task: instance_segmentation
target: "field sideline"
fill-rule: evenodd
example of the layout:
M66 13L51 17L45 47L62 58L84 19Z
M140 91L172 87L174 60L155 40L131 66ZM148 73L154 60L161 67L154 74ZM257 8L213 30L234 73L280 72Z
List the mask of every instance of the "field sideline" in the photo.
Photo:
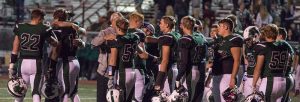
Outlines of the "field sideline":
M96 102L96 81L79 80L79 94L81 101L82 102ZM7 88L6 86L8 78L7 76L0 76L0 102L13 102L14 99L7 93ZM24 102L32 102L32 99L30 91L27 91L27 94L25 99ZM300 102L300 95L296 97L292 96L295 94L291 93L292 102ZM42 102L44 102L44 98L42 98Z
M80 80L79 83L79 93L78 93L81 100L81 102L96 102L96 81L92 81ZM6 85L7 87L8 76L0 76L0 102L13 102L14 98L8 94ZM32 102L32 99L30 89L27 92L24 102ZM42 102L44 102L44 98L42 98Z

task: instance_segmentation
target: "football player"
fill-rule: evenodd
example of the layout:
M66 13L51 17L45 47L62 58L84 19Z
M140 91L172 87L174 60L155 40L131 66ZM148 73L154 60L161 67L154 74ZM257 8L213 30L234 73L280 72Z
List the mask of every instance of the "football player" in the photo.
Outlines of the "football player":
M294 64L298 67L295 67L295 93L294 91L296 97L297 96L300 94L300 78L299 80L300 76L300 60L299 59L300 53L299 49L300 50L298 46L296 53L297 51L296 59L294 60L296 64Z
M178 63L178 75L176 78L176 87L175 91L181 87L182 85L180 81L180 80L184 80L186 85L185 86L188 90L188 96L189 94L188 102L200 102L202 99L202 95L204 87L204 81L199 81L200 77L204 77L206 76L199 76L201 72L204 75L205 71L205 60L207 49L206 41L204 37L205 36L200 36L194 32L193 31L195 23L195 21L193 17L189 16L186 16L181 19L180 26L183 32L183 36L179 39L178 44L178 49L179 59L177 63ZM185 76L185 78L181 77Z
M214 97L214 101L219 102L225 102L224 98L221 96L222 94L228 87L232 89L235 87L236 83L236 79L239 68L241 55L241 50L243 42L243 40L241 36L236 34L233 34L233 27L234 29L233 23L230 19L224 18L226 19L223 19L218 22L219 26L218 30L218 34L222 37L220 42L219 45L218 49L214 49L215 51L212 69L213 79L213 84L212 93Z
M115 87L118 84L120 88L123 92L123 96L118 96L122 98L120 98L119 102L127 102L131 101L134 97L135 77L135 69L132 67L134 66L133 59L139 43L139 38L136 34L126 33L128 29L129 23L127 19L123 18L120 19L115 22L117 27L116 31L117 35L115 40L108 40L108 46L110 47L111 53L111 54L109 58L109 64L108 68L110 77L111 76L117 75L116 76L114 80L118 80L114 82Z
M242 91L244 96L247 96L251 94L252 93L252 89L253 73L256 62L256 57L257 55L255 49L256 51L256 44L259 43L260 39L260 33L258 28L254 26L249 26L244 30L244 34L243 34L245 41L244 39L243 51L244 49L243 53L245 57L244 58L246 59L244 59L246 67L246 72L244 78L244 82L242 82L241 87L241 91Z
M290 57L286 71L286 76L285 74L286 80L286 90L284 94L284 96L282 100L282 102L288 102L292 100L289 97L289 93L292 89L293 88L295 83L294 82L294 77L292 76L293 72L295 69L297 64L295 64L294 59L296 59L296 55L297 56L295 52L293 56L292 54L293 57ZM286 41L287 36L287 32L286 32L285 28L279 27L279 31L278 35L276 39L278 41L282 41L287 43L285 44L288 44L290 46Z
M64 92L62 97L62 101L64 102L68 102L68 97L69 99L70 97L73 102L80 102L80 99L77 93L78 85L78 77L80 69L79 64L79 63L76 57L76 52L78 47L82 47L84 46L84 42L80 39L78 39L78 34L74 28L72 27L54 27L53 30L57 35L58 39L60 43L58 50L58 78L61 83L63 87ZM54 21L67 21L68 15L66 10L61 8L56 10L55 11L53 15Z
M235 34L243 36L243 32L242 28L241 23L238 19L236 15L230 15L225 18L227 18L233 21L234 26L233 30L233 34ZM237 81L235 82L237 82L237 86L240 86L241 83L243 78L244 74L246 68L245 67L244 60L243 62L244 58L243 53L241 59L240 67L238 71L237 77Z
M211 95L212 81L212 75L211 70L213 69L211 69L213 64L214 54L215 53L214 49L217 49L218 45L219 42L221 37L218 34L218 26L217 24L213 24L210 31L211 31L210 33L210 37L213 39L209 40L208 40L207 57L206 72L205 85L204 83L205 87L203 94L204 94L203 96L204 102L209 102L208 98L209 99L212 99L210 94L209 96L210 93Z
M134 92L135 100L139 102L142 102L143 96L143 91L145 83L145 78L146 64L145 60L140 58L140 56L136 56L134 59L135 69L136 76L135 87ZM139 36L140 40L139 44L137 45L139 46L143 49L141 50L145 50L145 43L144 45L145 38L146 36L144 32L140 29L144 23L144 16L141 14L137 12L134 12L129 15L129 26L128 33L134 34Z
M266 41L258 44L257 53L258 53L256 65L254 70L253 79L253 91L257 87L256 82L257 84L258 79L261 78L261 83L259 88L260 89L258 90L263 92L265 96L265 100L268 102L281 102L282 99L285 91L286 91L286 72L289 65L290 57L291 59L293 54L293 50L291 47L287 42L283 41L276 41L277 36L278 34L278 30L277 26L273 24L270 24L265 26L260 29L261 35L264 39Z
M97 102L106 102L106 100L105 95L109 86L111 86L111 81L107 78L108 73L106 73L108 61L109 52L110 48L107 47L107 40L105 40L105 36L110 35L116 35L116 20L123 17L123 15L119 12L114 12L111 16L110 18L111 26L99 32L99 33L91 42L91 44L95 47L93 48L101 47L99 48L99 52L98 61L99 63L97 71L98 72L97 85ZM107 85L108 84L110 85Z
M166 94L170 95L170 91L171 92L174 90L175 86L175 79L177 75L178 72L176 62L176 56L177 42L180 37L180 35L176 35L178 34L171 31L175 28L175 21L174 17L170 16L165 16L161 18L160 23L160 29L162 33L164 34L159 37L158 41L160 52L159 71L156 79L155 86L154 90L159 93L162 89Z
M39 102L41 101L40 94L40 84L41 86L43 68L42 67L42 59L43 49L42 49L45 42L46 41L48 41L51 45L55 45L56 46L58 42L56 37L51 28L50 25L47 25L43 24L43 22L45 14L42 10L38 9L34 9L31 13L31 19L30 23L25 23L17 24L14 29L15 36L13 44L13 50L11 55L11 59L9 67L9 77L11 78L18 77L22 77L25 81L28 87L30 85L31 87L33 102ZM14 102L23 102L24 98L25 97L16 97ZM13 69L14 63L18 63L17 69Z
M147 77L145 81L144 95L143 101L147 101L145 102L151 101L152 93L153 93L153 89L155 78L157 74L158 70L158 66L157 62L154 61L150 59L147 59L146 62L146 66L147 72L146 70L147 76ZM152 37L157 38L157 36L155 32L155 29L153 25L149 23L144 23L142 30L145 32L146 36L145 41L145 45L146 51L150 54L155 55L153 56L157 56L159 55L158 44L159 43L155 43L147 42L146 38L148 37Z

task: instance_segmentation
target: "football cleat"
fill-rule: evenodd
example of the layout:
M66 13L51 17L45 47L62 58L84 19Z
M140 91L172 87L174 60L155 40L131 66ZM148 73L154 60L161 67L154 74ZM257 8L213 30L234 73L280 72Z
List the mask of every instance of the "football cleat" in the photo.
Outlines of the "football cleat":
M13 78L8 81L7 86L7 87L9 94L13 96L14 97L25 97L25 95L27 91L28 88L27 87L25 80L20 77L15 77L17 78Z

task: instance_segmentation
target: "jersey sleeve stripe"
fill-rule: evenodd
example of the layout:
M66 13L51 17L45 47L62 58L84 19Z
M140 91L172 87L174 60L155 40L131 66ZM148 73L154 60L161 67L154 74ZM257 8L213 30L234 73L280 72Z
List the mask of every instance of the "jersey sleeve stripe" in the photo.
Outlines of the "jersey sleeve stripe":
M256 44L259 46L266 47L266 45L260 44Z
M230 41L231 41L239 37L234 37L229 40Z
M186 39L190 41L193 40L191 38L187 37L183 37L180 39Z
M162 36L159 37L165 37L174 38L170 35L164 35Z

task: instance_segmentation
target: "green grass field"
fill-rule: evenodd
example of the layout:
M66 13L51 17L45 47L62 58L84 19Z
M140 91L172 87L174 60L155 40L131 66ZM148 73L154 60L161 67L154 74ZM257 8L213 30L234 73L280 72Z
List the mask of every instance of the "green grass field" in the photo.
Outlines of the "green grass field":
M82 102L96 102L96 81L90 81L83 80L79 81L79 93L78 93L80 97L81 101ZM13 102L13 97L8 94L6 85L8 80L7 76L0 76L0 102ZM25 98L25 102L32 102L31 94L28 90ZM294 97L293 95L295 94L291 93L292 102L300 102L300 96ZM44 98L42 98L42 101L44 101Z
M78 93L81 100L81 102L96 102L96 81L89 81L83 80L85 81L79 81L79 86ZM14 98L9 94L8 95L7 88L7 83L8 79L7 76L1 76L0 79L0 102L13 102ZM31 92L29 91L28 90L24 101L25 102L32 102ZM42 98L42 102L44 101L44 98Z

